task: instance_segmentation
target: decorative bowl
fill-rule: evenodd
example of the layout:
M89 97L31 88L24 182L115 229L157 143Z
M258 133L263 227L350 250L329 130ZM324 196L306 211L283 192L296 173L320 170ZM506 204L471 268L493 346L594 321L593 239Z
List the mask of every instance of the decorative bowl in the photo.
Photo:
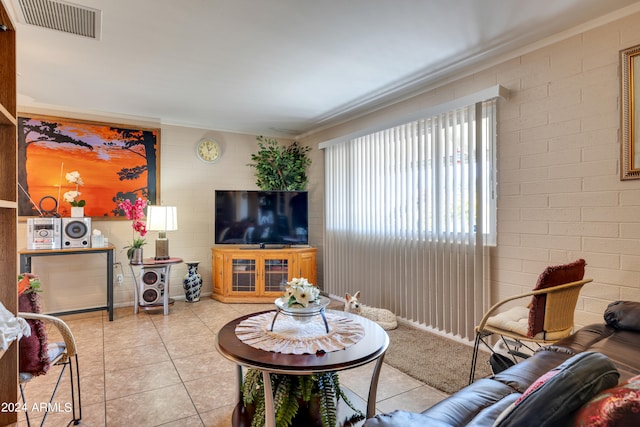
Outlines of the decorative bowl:
M306 322L311 320L313 316L317 315L330 304L330 299L321 295L317 300L309 303L307 307L300 305L289 306L285 297L279 297L274 302L277 308L283 313L291 316L297 320L302 322Z

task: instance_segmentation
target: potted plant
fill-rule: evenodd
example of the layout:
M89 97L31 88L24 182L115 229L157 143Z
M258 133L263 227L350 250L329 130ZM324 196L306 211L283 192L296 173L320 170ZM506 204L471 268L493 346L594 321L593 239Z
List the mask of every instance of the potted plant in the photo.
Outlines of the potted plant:
M129 199L125 199L118 204L119 209L123 210L127 219L132 220L132 226L134 234L134 237L131 244L125 247L127 250L127 256L132 264L138 264L142 262L142 246L147 242L141 237L145 236L147 231L145 222L141 221L144 216L144 209L147 205L147 202L141 198L137 198L133 205ZM135 232L139 233L140 237L135 237Z
M79 186L84 185L84 183L78 171L74 171L72 172L66 173L65 177L68 183L75 184L75 190L65 192L63 196L64 200L71 204L71 217L80 217L84 216L84 207L86 204L86 200L80 200L79 198L82 193L79 190Z
M342 399L355 413L349 422L356 422L365 418L363 413L354 407L341 389L337 372L327 372L308 376L303 376L276 374L270 374L271 384L274 395L274 409L277 427L286 427L300 425L306 425L312 427L334 427L337 421L336 414L339 400ZM243 397L243 403L252 417L251 427L261 427L265 425L265 406L263 377L261 371L254 369L249 369L245 376L242 389Z
M254 162L247 165L255 168L256 183L259 188L263 190L285 190L302 191L306 189L308 179L306 173L307 169L311 163L311 159L307 155L310 147L301 146L296 141L287 146L280 145L276 139L257 136L259 151L251 155L251 160Z

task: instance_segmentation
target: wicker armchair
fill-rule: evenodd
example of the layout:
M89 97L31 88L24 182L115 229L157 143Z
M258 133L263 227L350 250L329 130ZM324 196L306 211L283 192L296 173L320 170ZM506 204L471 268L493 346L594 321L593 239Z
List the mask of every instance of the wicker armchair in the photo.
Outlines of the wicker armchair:
M48 355L51 366L57 365L62 367L59 375L40 425L44 424L57 391L66 369L69 368L69 375L71 390L72 419L69 424L79 425L82 417L81 402L79 368L77 350L75 339L69 326L62 320L56 317L48 315L36 313L21 312L17 315L28 320L38 320L54 326L62 337L63 342L48 342ZM30 426L29 412L24 392L25 385L34 378L33 374L21 372L19 375L19 383L21 396L27 410L25 410L27 425ZM75 365L75 376L74 373L74 363Z
M514 363L518 362L516 357L525 358L538 347L544 344L551 344L571 334L573 330L575 309L580 291L585 284L591 282L593 279L584 279L578 281L536 290L506 298L492 306L484 315L482 319L475 329L476 334L469 378L469 385L474 381L475 371L480 343L484 344L492 353L496 352L487 339L493 335L499 335ZM515 307L508 311L499 314L497 310L509 302L521 299L529 300L535 296L544 296L544 320L542 326L542 331L531 336L527 332L527 326L530 308L524 307Z

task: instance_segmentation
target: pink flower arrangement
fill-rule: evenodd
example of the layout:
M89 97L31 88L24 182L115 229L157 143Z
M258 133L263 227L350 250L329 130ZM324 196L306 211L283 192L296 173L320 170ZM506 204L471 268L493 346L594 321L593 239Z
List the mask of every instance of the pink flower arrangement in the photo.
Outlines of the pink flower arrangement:
M140 220L145 216L144 209L147 205L147 201L141 198L138 198L133 205L129 199L125 199L118 204L119 209L123 210L128 220L132 220L132 227L134 231L140 234L140 238L134 238L132 244L126 247L128 249L127 254L130 259L134 249L141 248L146 242L141 238L147 234L146 223Z

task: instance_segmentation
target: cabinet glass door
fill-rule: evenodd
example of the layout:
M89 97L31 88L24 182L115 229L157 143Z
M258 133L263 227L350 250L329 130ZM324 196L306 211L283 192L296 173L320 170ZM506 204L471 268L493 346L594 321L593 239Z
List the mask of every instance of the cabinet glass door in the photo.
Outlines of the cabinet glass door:
M234 259L232 261L232 292L249 292L253 293L256 292L256 259Z
M274 259L270 258L265 260L264 266L265 272L265 276L264 291L267 293L276 293L280 294L283 292L285 284L288 281L290 262L288 258L280 259Z

